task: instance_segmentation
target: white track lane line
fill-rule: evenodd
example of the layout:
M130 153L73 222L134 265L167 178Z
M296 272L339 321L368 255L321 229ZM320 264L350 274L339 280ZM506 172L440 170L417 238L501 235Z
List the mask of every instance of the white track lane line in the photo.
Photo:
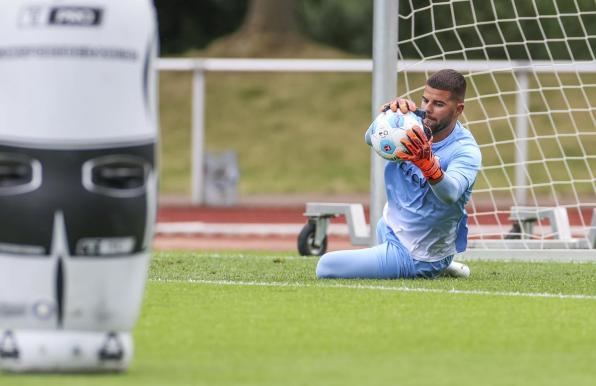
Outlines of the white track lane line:
M570 294L537 293L527 292L513 292L495 291L473 290L444 289L424 288L415 288L403 286L396 287L353 284L342 284L338 283L334 284L322 282L319 284L309 284L294 282L269 282L247 281L211 280L203 280L189 279L185 280L156 278L148 280L151 282L174 283L187 283L192 284L242 286L281 287L302 288L341 288L363 290L392 291L397 292L430 293L444 294L467 295L491 296L510 297L546 298L565 299L596 300L596 295Z
M156 233L162 235L174 235L178 234L197 235L219 235L240 236L244 235L267 236L297 236L306 223L306 218L303 223L214 223L193 221L191 222L161 222L156 224ZM496 235L507 234L511 228L511 224L493 225L487 225L469 224L469 236L492 234ZM329 224L327 235L349 236L349 230L347 224ZM550 227L540 226L535 226L534 229L537 234L547 235L550 231ZM572 234L581 235L585 234L585 229L578 226L571 226L571 230Z

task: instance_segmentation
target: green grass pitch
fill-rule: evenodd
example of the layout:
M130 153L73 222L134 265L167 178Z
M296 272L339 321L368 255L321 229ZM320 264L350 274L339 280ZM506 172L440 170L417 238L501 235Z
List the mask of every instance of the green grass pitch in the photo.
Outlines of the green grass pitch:
M156 253L152 263L141 317L134 332L136 351L132 367L124 374L94 375L0 375L0 385L106 385L462 385L594 385L596 378L596 264L522 263L469 262L473 276L468 280L445 278L429 280L315 280L314 273L317 259L258 253L176 253Z

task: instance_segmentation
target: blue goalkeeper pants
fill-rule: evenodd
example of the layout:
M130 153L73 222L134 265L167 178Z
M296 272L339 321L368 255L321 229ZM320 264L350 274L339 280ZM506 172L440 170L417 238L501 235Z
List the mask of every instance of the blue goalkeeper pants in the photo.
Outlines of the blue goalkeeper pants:
M454 256L450 256L435 262L426 262L413 259L407 250L399 241L393 232L385 223L382 218L377 224L377 240L379 244L373 247L364 249L336 251L327 253L320 258L316 270L317 278L364 278L375 279L420 278L436 278L451 262Z

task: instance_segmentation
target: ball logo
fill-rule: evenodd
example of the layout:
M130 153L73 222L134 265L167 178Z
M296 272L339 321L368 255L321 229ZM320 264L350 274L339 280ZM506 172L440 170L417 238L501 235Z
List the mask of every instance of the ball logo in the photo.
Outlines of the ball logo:
M380 149L381 147L382 151L388 154L393 154L395 150L395 146L391 141L387 140L383 140L380 144Z

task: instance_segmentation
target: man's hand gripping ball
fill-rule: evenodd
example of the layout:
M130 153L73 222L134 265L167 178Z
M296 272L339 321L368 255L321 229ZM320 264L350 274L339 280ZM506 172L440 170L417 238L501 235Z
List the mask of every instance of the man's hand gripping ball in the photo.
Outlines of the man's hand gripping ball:
M432 136L429 140L423 129L418 126L413 126L412 128L407 130L406 133L407 137L402 139L400 141L408 150L410 154L400 151L396 154L400 159L410 161L416 165L422 172L425 178L431 182L431 183L440 181L443 176L443 172L440 166L438 159L433 155L431 146L432 144Z
M407 99L401 98L397 98L393 100L382 105L379 112L384 112L390 110L395 113L399 110L403 115L409 112L415 112L417 108L414 102Z

